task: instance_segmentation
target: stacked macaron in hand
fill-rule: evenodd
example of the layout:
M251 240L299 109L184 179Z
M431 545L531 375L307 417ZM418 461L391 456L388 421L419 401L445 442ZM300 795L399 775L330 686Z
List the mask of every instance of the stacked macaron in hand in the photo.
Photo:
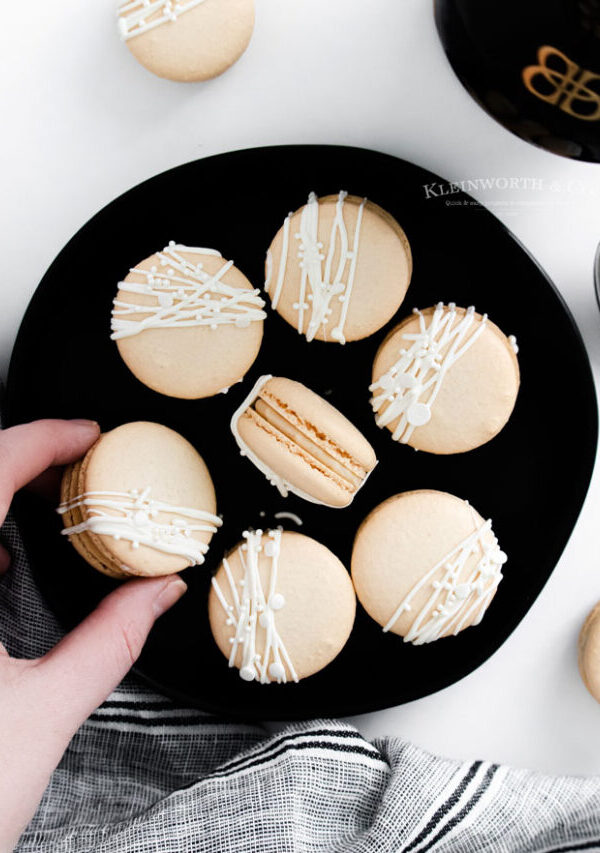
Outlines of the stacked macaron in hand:
M147 422L127 423L101 436L82 460L68 467L63 475L60 510L65 526L63 532L90 565L109 576L118 577L167 575L204 562L210 541L222 522L216 514L216 501L213 483L204 461L193 447L180 435L167 427Z
M506 558L488 521L463 499L431 488L402 492L402 467L397 468L398 485L347 537L354 540L350 574L333 552L310 536L281 529L229 529L227 518L218 517L213 482L200 454L181 436L158 423L128 423L103 434L84 458L64 472L61 507L66 535L89 565L114 578L172 573L204 562L213 536L222 528L236 545L222 557L212 582L207 611L215 643L244 681L293 683L322 669L340 653L352 630L357 597L368 614L388 633L420 646L480 623L500 584ZM153 392L189 400L211 397L243 381L239 401L228 410L232 458L256 490L265 477L284 499L290 494L321 507L318 512L344 511L371 476L378 483L377 458L369 440L340 410L295 378L264 374L245 380L259 353L268 317L260 291L219 251L172 243L134 265L119 283L112 314L112 337L127 368ZM408 314L371 348L371 385L363 388L364 408L371 411L372 436L381 439L377 427L388 429L401 463L402 444L434 454L465 453L493 439L510 419L519 388L518 346L485 315L450 302ZM267 251L265 291L273 308L311 347L337 347L372 336L397 315L411 281L412 257L406 233L389 213L366 199L343 192L320 198L311 193L306 204L287 216ZM147 16L138 41L163 25ZM210 554L224 555L222 531ZM296 517L284 511L274 517ZM372 486L360 496L367 501Z

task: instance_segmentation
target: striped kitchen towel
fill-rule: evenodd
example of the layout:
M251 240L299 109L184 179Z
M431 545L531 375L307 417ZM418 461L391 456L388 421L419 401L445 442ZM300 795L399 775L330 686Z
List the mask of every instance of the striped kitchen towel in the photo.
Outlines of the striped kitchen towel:
M550 777L480 761L460 763L436 757L395 737L367 742L354 727L339 721L321 720L291 725L274 735L261 726L233 723L177 706L129 677L80 729L53 776L38 811L16 849L22 853L214 853L292 852L355 853L475 853L508 851L554 853L600 849L600 778ZM9 519L1 532L13 556L13 569L0 581L0 639L15 656L39 656L57 641L61 629L45 607L32 580L14 522Z

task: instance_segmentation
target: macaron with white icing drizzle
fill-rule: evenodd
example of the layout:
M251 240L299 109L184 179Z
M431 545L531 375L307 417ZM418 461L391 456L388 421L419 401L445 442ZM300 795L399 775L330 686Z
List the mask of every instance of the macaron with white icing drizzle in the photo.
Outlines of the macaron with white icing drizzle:
M342 344L367 337L385 325L397 311L405 296L412 274L412 257L408 240L402 228L389 213L371 201L343 192L319 198L311 192L307 204L288 216L273 240L266 256L265 288L274 309L309 341L318 340Z
M186 246L170 242L164 249L138 263L119 284L112 311L111 334L125 363L138 379L153 390L169 396L187 399L205 398L224 391L242 379L258 354L263 337L264 303L258 292L231 261L226 261L217 250Z
M508 337L485 315L478 314L473 307L465 308L440 303L422 311L416 309L387 335L377 352L372 369L371 402L377 425L390 431L394 440L431 453L448 454L468 451L484 444L496 436L509 420L518 394L520 379L516 340L513 336Z
M359 601L370 616L382 626L383 631L398 634L406 641L419 646L452 635L481 622L502 578L507 556L500 548L490 520L484 520L468 502L448 493L431 490L416 490L395 495L376 507L361 524L355 538L352 556L352 578Z
M263 684L296 682L321 670L339 654L349 637L355 618L356 600L349 574L336 556L320 542L302 534L275 529L266 531L244 531L242 542L225 558L214 576L209 597L209 619L215 642L232 667L237 667L241 680Z
M178 433L162 425L149 422L131 422L103 434L81 460L69 466L62 477L60 513L63 520L63 531L81 556L92 566L107 575L117 578L167 575L204 562L210 541L223 522L216 512L216 498L211 476L202 458L191 444Z
M227 70L246 50L253 32L255 11L254 0L124 0L118 4L117 16L118 32L135 58L146 68L160 77L183 82L201 81L215 77Z
M249 394L235 412L231 421L231 430L242 455L250 460L285 497L291 492L310 502L332 507L344 507L349 505L377 463L375 452L365 437L341 412L317 394L299 382L286 378L266 375L259 378Z

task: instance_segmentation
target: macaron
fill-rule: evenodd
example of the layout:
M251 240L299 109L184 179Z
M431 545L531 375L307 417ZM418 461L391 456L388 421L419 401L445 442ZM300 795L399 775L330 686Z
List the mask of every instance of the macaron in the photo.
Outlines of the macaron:
M402 228L388 212L373 202L343 192L319 198L311 192L307 204L288 216L273 240L267 253L265 289L271 300L272 307L307 340L331 341L342 344L367 337L381 328L393 317L404 299L412 274L412 257L408 240Z
M502 578L502 568L508 557L501 551L489 520L485 521L468 502L448 493L431 490L416 490L395 495L377 506L360 525L354 541L351 570L357 596L366 611L386 632L391 631L417 646L455 634L481 621Z
M239 59L248 46L254 27L254 0L125 0L118 7L118 28L121 39L125 42L133 55L143 66L160 77L182 82L201 81L218 76Z
M139 262L119 284L112 311L111 338L116 341L120 355L133 374L148 387L165 395L187 399L204 398L223 391L242 379L258 354L263 337L264 302L248 280L230 261L225 261L217 250L185 246L170 242L168 247Z
M107 575L117 578L167 575L204 562L210 540L222 523L216 512L216 498L212 480L203 459L189 442L176 432L159 424L147 422L131 422L103 434L81 460L67 467L62 479L60 513L63 519L63 531L79 553L90 565Z
M476 313L474 307L464 308L439 303L422 311L416 309L387 335L377 352L372 368L371 401L377 425L389 429L394 440L431 453L446 454L465 452L485 444L498 434L510 418L518 394L520 379L515 336L507 337L487 316Z
M337 557L321 543L303 534L276 529L265 531L244 531L242 542L225 558L214 576L208 604L210 625L216 644L243 680L264 683L298 681L320 671L336 657L345 645L354 624L356 603L353 587L347 571Z
M266 375L259 378L252 390L234 414L231 421L231 429L242 455L247 457L285 497L291 492L310 502L333 507L348 506L375 466L377 461L373 448L359 430L337 409L303 384L287 378Z
M588 615L581 629L578 644L578 660L581 677L587 689L596 701L600 702L600 602L594 606Z

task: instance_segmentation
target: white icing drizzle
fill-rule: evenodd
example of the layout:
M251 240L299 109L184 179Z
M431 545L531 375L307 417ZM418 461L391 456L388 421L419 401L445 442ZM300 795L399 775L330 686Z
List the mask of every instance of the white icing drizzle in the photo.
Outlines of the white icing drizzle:
M284 644L277 631L275 614L286 604L283 594L276 592L282 530L270 530L264 537L261 529L254 531L245 531L243 535L245 542L238 551L244 573L239 593L227 559L223 559L223 566L228 581L231 598L231 604L213 576L212 584L219 601L227 615L227 624L234 626L234 636L230 638L231 648L229 667L234 667L238 650L242 648L242 658L239 673L242 680L251 681L286 683L288 679L285 668L294 682L299 680ZM271 560L268 589L266 596L260 578L258 559L261 552ZM262 627L265 633L265 643L263 655L258 654L256 650L257 627Z
M431 587L432 593L414 619L404 641L419 645L434 641L450 629L455 636L475 613L473 625L479 624L496 589L502 579L502 567L507 559L491 529L491 519L484 523L434 566L412 589L400 604L384 627L383 632L389 631L402 613L411 611L413 598L426 584ZM482 555L466 580L458 582L458 578L471 555L478 552ZM487 531L492 532L492 542L483 542ZM443 574L440 580L431 581L443 568Z
M260 376L253 388L232 416L230 424L231 431L240 450L240 455L247 458L260 470L273 486L277 488L281 496L285 498L291 492L309 502L324 506L330 506L324 502L317 499L289 482L275 472L256 454L246 444L239 433L238 422L241 416L254 402L258 397L263 386L272 378L271 374ZM370 471L365 476L359 486L355 489L355 493L363 486L372 472Z
M277 474L249 448L240 435L238 427L239 418L254 402L258 397L263 386L272 378L271 374L260 376L248 395L234 413L230 423L230 428L240 450L240 455L247 458L260 470L273 486L277 488L282 497L287 497L290 491L311 502L325 505L308 494L296 488Z
M290 220L293 214L290 212L284 221L280 262L278 270L278 275L275 290L272 297L272 307L276 310L280 298L284 280L287 263L287 259L289 244ZM270 277L265 282L265 291L268 292L270 285ZM272 267L272 258L271 260L271 269Z
M344 329L354 284L363 214L367 198L363 199L359 207L352 247L349 246L349 239L343 213L344 203L348 193L340 190L326 254L323 243L318 240L319 216L319 202L315 193L311 192L300 217L300 231L293 236L299 241L298 254L301 276L298 300L292 307L298 312L297 332L305 335L308 342L313 340L320 326L326 327L330 321L332 299L337 298L341 304L339 321L330 333L331 338L341 344L345 344ZM276 285L272 298L272 307L276 309L282 292L288 260L290 222L291 212L284 222L281 254ZM339 256L337 267L333 271L333 260L339 246ZM305 330L305 314L310 308L311 314ZM269 290L271 276L265 284L265 291ZM344 274L348 268L347 276L344 282Z
M272 253L270 249L266 252L265 269L265 279L264 288L265 292L268 292L272 276L273 266L273 262Z
M118 16L118 28L121 39L125 41L149 31L170 21L175 22L179 16L201 4L205 0L131 0L120 5L117 11ZM158 17L148 20L152 16L160 12Z
M274 513L274 518L278 520L284 519L288 519L294 522L298 526L302 526L303 522L301 518L296 514L291 512L284 511Z
M185 557L190 565L201 565L209 546L193 538L192 533L200 531L214 533L222 524L222 519L211 513L197 509L175 506L149 497L152 490L148 487L142 490L134 489L127 492L111 491L92 491L83 493L59 505L57 512L61 515L79 507L86 507L88 518L81 523L64 528L61 534L69 536L89 531L94 534L130 541L135 550L142 544L158 551ZM169 513L173 515L168 522L158 522L154 519L160 513Z
M260 297L258 289L248 290L227 284L222 279L233 265L233 261L226 262L215 275L211 275L204 271L202 262L191 263L183 257L182 253L221 257L220 253L211 249L184 246L171 241L163 251L158 253L160 269L154 266L148 271L137 267L129 271L145 278L143 282L120 281L118 286L121 293L132 293L155 297L157 304L153 305L138 304L115 298L111 326L111 339L116 340L138 334L150 328L201 326L207 325L214 330L220 325L231 324L241 328L248 327L251 322L263 320L267 315L262 309L265 303ZM144 315L143 319L129 320L128 315Z
M508 338L509 345L510 345L515 355L519 353L519 348L517 342L516 336L512 335L511 334Z
M408 442L415 428L430 422L432 408L446 374L452 365L469 349L483 332L487 323L487 314L483 315L477 329L465 340L466 335L477 320L474 307L470 306L456 325L457 310L454 303L449 303L446 309L441 301L436 306L428 327L425 317L421 311L414 309L414 313L419 316L419 331L415 333L403 333L401 337L412 344L408 349L401 349L399 358L388 371L368 388L372 392L371 405L376 414L387 403L386 409L375 417L378 427L385 427L399 417L398 423L392 434L393 439L402 443Z

